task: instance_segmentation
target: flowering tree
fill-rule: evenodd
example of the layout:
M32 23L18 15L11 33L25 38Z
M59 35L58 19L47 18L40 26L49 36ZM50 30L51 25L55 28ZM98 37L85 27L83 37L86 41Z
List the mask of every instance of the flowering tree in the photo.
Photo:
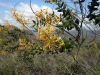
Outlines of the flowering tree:
M95 40L94 40L96 37L95 36L100 34L96 33L96 31L93 27L94 30L91 29L92 26L91 23L97 26L99 26L100 24L100 14L99 7L100 5L98 1L100 0L94 0L90 1L88 5L87 6L87 7L84 6L86 2L86 0L69 0L69 2L68 1L58 0L45 0L45 2L50 3L57 5L56 10L61 13L63 14L60 14L60 20L62 24L57 25L58 28L63 31L67 33L74 38L74 41L78 49L80 49L80 48L85 41L87 36L84 35L84 29L83 31L84 26L88 28L89 28L89 29L94 35L93 40L92 39L93 43ZM71 34L69 31L73 29L74 29L78 32L77 33L76 35ZM72 5L72 6L76 6L74 7L70 7L69 3L70 1ZM89 25L91 26L88 26Z
M72 50L73 47L76 47L78 49L77 53L77 55L82 45L86 39L86 36L82 35L84 34L83 29L83 25L87 26L95 35L96 33L90 29L86 23L87 22L89 22L85 19L93 20L91 22L97 25L99 25L99 17L100 17L98 13L95 13L94 15L93 11L99 10L94 6L99 6L98 2L97 2L98 0L95 1L93 0L92 1L90 5L88 5L89 13L87 13L87 8L84 7L85 0L81 0L73 1L75 0L70 0L73 4L75 6L79 5L79 9L75 8L72 8L68 6L66 1L58 0L45 0L45 2L50 3L57 5L56 10L61 14L59 15L58 15L54 12L50 13L49 14L48 9L41 9L35 12L34 11L32 8L31 4L31 0L30 1L30 7L32 11L35 16L36 20L32 20L33 22L33 29L37 30L36 31L35 34L36 32L36 40L37 40L42 43L42 48L44 49L43 51L57 52L61 51L62 52ZM16 21L23 27L20 28L24 29L22 28L28 29L31 33L31 30L27 28L30 21L28 21L32 19L28 18L30 19L25 19L23 15L24 14L22 14L15 9L13 9L12 12L12 14ZM56 34L58 33L56 31L57 29L64 33L66 33L70 35L72 37L68 37L69 39L64 38ZM75 34L70 33L70 30L74 30L73 29L77 31L77 34L73 35Z

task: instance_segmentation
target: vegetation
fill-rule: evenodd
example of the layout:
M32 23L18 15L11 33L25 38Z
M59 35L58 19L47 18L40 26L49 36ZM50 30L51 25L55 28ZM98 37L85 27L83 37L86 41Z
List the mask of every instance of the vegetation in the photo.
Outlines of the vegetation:
M35 12L32 8L31 1L31 0L30 1L30 7L32 11L35 16L35 20L34 20L30 18L26 19L23 14L22 14L17 10L15 8L11 9L11 13L13 17L19 25L21 25L20 29L19 29L15 27L8 21L5 22L4 26L0 24L0 75L99 75L100 73L100 53L99 48L100 50L100 45L97 39L96 38L98 34L95 29L94 31L89 28L92 33L94 36L92 39L87 41L88 37L83 33L85 33L83 29L85 24L88 28L88 24L86 20L87 19L89 19L90 24L92 23L97 26L99 26L100 22L100 14L98 14L99 8L98 10L99 4L98 0L92 0L89 5L87 5L89 10L87 14L87 10L85 10L83 5L84 5L85 0L72 1L74 5L78 5L79 7L80 8L75 10L70 8L65 1L61 0L45 0L46 3L50 3L54 5L56 5L56 9L59 13L59 15L57 14L53 11L52 13L48 12L48 9L41 9ZM34 30L30 30L29 27L30 23ZM69 32L74 30L77 33L73 34ZM73 10L76 12L71 11Z

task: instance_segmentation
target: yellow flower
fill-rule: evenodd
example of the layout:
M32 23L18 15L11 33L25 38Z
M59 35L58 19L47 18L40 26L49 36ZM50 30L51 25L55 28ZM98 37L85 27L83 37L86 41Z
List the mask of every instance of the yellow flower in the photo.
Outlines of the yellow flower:
M62 39L60 45L59 43L59 48L65 47L64 46L64 41Z
M50 2L56 2L56 0L47 0Z
M51 40L48 40L48 41L44 47L47 49L50 49L51 47L51 42L52 44Z
M56 15L54 15L54 23L57 24L60 22L60 17Z
M53 30L55 30L53 26L50 26L50 30L48 31L53 32L55 31Z
M39 34L41 31L41 27L42 26L38 25L38 30L37 28Z
M38 10L40 11L36 11L35 15L40 19L44 18L43 17L43 15L42 10Z
M3 28L0 28L0 32L3 32Z
M44 9L43 8L43 13L46 14L48 14L48 8Z
M12 9L11 11L13 18L21 25L21 29L22 31L25 27L26 29L27 24L28 26L29 20L24 18L24 15L19 12L15 9Z
M45 26L43 26L43 27L39 25L38 28L38 35L37 33L38 37L37 37L39 41L40 39L43 43L44 44L44 48L45 48L49 50L54 50L53 47L54 49L55 45L59 47L57 48L62 48L64 45L64 43L62 39L61 38L61 37L56 36L55 32L54 34L55 28L53 25L57 25L55 24L59 23L60 20L58 16L54 14L54 15L48 13L48 9L44 9L42 10L36 13L38 14L36 14L39 18L41 15L41 18L46 18L45 19ZM44 17L44 16L45 16L46 17Z
M57 37L56 42L59 42L61 39L61 37Z

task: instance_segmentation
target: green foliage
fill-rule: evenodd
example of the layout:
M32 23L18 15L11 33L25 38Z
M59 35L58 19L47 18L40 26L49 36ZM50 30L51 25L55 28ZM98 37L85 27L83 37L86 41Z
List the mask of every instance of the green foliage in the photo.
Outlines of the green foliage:
M17 28L13 26L12 25L13 29L10 31L8 31L5 26L3 26L3 30L0 34L0 50L12 52L17 49L18 43L17 41L20 34L20 30L18 31L17 32Z
M23 34L24 38L28 39L27 41L30 42L29 39L29 38L30 36L33 37L33 35L30 35L31 34L27 31L25 31L21 32L20 29L17 28L13 26L12 25L13 29L9 31L4 27L6 26L3 26L3 30L0 34L0 51L14 52L18 50L19 50L19 45L20 47L19 42L19 36L20 38ZM28 49L27 47L26 49Z
M66 6L65 2L61 1L59 1L55 4L58 6L56 9L58 12L62 12L62 15L61 13L60 18L62 23L62 27L65 29L70 30L74 28L75 28L74 16L71 14L71 10L67 8L67 4Z
M71 52L71 49L72 51L75 45L74 42L71 38L67 39L64 39L65 47L65 52L66 50Z
M32 48L33 49L27 49L19 50L15 53L17 53L17 61L24 61L26 63L32 62L35 55L39 55L39 54L43 53L43 51L42 47L41 47L36 44L34 44Z
M100 0L92 0L90 3L90 5L88 5L89 13L87 17L90 19L88 20L93 20L94 18L95 22L96 26L98 24L100 27L100 13L97 13L95 12L100 10L98 9L100 5L98 1Z

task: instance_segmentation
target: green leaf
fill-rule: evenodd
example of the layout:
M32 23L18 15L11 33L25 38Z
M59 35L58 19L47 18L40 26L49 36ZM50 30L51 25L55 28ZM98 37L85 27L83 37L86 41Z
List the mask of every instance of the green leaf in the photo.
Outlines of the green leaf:
M62 30L64 30L64 29L63 25L59 25L55 26Z

